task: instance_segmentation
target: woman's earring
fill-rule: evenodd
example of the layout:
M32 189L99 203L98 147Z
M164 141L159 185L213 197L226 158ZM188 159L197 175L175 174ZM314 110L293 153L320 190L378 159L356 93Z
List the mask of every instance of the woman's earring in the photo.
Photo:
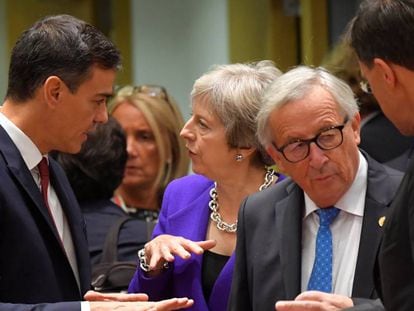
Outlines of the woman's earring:
M235 157L235 159L237 162L241 162L244 158L242 154L237 154Z

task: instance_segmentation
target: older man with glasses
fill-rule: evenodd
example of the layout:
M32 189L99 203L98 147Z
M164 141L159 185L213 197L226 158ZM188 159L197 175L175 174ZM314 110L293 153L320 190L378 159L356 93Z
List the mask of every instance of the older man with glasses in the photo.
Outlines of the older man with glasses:
M229 310L321 310L338 310L358 305L374 310L384 310L375 292L374 279L375 258L382 234L382 226L402 176L399 172L383 166L358 149L360 120L357 104L351 90L346 84L323 69L302 66L291 70L274 81L263 98L264 103L258 116L258 135L263 145L282 171L291 177L267 190L247 197L239 211L235 268Z

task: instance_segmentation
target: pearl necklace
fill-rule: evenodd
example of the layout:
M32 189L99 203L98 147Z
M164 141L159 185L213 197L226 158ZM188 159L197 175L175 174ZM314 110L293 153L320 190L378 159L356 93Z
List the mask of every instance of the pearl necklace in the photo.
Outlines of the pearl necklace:
M212 211L210 215L211 220L215 222L218 229L225 232L231 233L235 233L237 230L237 220L235 223L229 224L223 220L221 215L218 211L219 209L217 189L217 184L218 183L214 182L214 187L210 191L210 196L211 200L209 202L209 207ZM264 178L264 182L259 188L259 192L269 187L274 181L277 176L274 170L270 167L266 169L266 173Z

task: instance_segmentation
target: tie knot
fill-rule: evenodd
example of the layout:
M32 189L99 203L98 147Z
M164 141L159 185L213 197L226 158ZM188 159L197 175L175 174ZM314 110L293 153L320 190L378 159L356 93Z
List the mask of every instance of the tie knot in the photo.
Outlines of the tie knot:
M49 174L49 170L47 161L46 157L42 157L42 159L39 163L38 165L39 173L42 179L45 178L47 178L48 180Z
M330 225L336 217L338 214L340 210L338 208L332 207L328 207L330 208L322 208L317 210L316 213L318 214L320 221L320 226L330 226Z

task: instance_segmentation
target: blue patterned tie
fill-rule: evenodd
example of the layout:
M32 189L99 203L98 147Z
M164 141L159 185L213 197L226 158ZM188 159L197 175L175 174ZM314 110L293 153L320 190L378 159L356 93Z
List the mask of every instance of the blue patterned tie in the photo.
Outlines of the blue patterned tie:
M316 290L329 293L332 292L332 236L330 228L330 225L338 214L340 210L334 207L323 208L316 211L319 217L320 224L316 239L315 255L315 259L310 279L308 285L308 290Z

